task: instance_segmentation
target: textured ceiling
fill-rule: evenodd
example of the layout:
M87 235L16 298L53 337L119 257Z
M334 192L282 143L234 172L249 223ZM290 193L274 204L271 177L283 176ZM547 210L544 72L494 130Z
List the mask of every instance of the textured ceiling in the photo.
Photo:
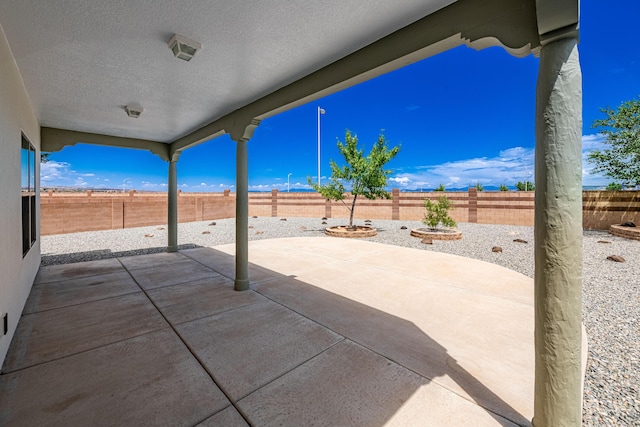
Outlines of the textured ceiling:
M265 0L248 2L243 0L134 0L0 0L0 22L8 39L34 108L42 126L119 136L169 142L231 112L455 1L451 0ZM185 62L174 58L166 43L175 32L202 43L203 48L191 62ZM139 103L146 109L140 119L129 119L122 108L129 103Z

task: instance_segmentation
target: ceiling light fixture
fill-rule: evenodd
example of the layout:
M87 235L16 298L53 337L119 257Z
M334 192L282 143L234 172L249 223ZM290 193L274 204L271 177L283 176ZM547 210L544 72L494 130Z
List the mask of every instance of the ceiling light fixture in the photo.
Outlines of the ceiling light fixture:
M183 36L176 34L175 33L168 43L168 45L172 51L175 57L181 59L185 61L190 61L196 53L197 51L201 49L201 44L195 41Z
M145 109L141 106L136 104L129 104L124 107L125 111L129 117L134 118L139 118L142 113Z

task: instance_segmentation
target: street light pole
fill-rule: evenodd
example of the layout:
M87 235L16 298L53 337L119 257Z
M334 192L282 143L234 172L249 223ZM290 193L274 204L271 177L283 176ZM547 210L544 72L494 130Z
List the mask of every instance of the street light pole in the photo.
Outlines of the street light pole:
M325 114L325 110L322 108L318 106L317 109L317 136L318 166L318 186L320 186L321 182L320 166L321 164L320 156L321 138L320 116L324 114Z
M290 177L292 174L293 173L288 173L287 180L287 192L290 192Z

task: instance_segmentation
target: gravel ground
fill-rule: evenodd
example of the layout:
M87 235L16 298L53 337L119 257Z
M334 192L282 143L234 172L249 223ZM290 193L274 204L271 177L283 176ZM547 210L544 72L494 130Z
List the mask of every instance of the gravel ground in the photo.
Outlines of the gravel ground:
M640 426L640 270L637 266L640 259L640 242L627 240L598 231L585 231L583 242L583 320L589 339L589 356L585 386L583 426ZM372 224L378 228L378 235L367 240L419 249L450 253L494 263L533 277L533 227L460 223L458 229L463 232L463 241L434 241L434 245L426 245L409 235L410 228L423 227L418 221L387 221L375 220ZM77 233L42 237L42 265L59 264L164 251L167 240L166 225L126 229ZM286 218L250 218L249 240L303 236L324 237L321 219L305 218ZM235 242L235 219L178 224L178 236L180 248L226 244ZM606 260L607 255L621 255L627 262L619 263ZM328 219L328 225L343 225L344 219ZM491 252L492 246L502 246L503 253ZM524 239L529 243L512 242L515 238ZM611 243L598 243L600 239ZM409 229L400 230L403 225Z

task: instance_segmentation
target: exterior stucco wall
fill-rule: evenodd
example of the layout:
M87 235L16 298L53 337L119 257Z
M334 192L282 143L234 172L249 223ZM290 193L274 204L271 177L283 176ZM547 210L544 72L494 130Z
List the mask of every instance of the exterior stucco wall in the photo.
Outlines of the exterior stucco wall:
M0 320L0 362L4 361L8 349L40 263L40 240L39 233L34 245L23 259L22 252L21 215L21 133L25 134L37 150L38 157L40 149L40 127L27 94L20 74L10 50L4 31L0 26L0 93L0 201L0 276L0 319L8 312L8 333L3 336ZM36 195L37 205L37 224L39 224L39 197ZM39 176L39 162L36 160L36 176ZM38 187L35 194L39 194Z

